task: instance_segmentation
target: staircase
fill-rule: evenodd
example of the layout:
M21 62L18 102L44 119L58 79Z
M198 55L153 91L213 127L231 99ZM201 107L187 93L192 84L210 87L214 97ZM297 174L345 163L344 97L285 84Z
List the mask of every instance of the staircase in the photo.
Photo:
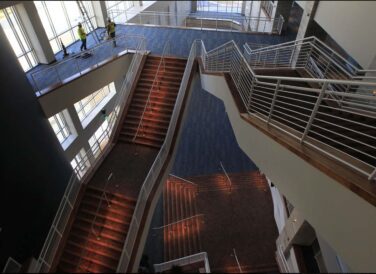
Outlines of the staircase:
M110 208L104 198L100 202L103 191L94 187L89 186L87 187L71 229L61 257L57 267L58 272L74 273L75 272L91 272L95 273L108 272L115 272L119 261L133 212L137 201L117 193L105 192L110 203Z
M170 176L165 184L163 193L164 209L164 255L165 261L169 261L201 252L200 233L200 227L203 221L203 215L198 215L195 195L196 196L197 189L195 186L177 178Z
M129 107L124 123L119 136L119 141L144 145L156 148L160 148L164 141L171 117L186 65L186 60L172 57L168 57L148 56ZM147 105L148 97L150 101Z

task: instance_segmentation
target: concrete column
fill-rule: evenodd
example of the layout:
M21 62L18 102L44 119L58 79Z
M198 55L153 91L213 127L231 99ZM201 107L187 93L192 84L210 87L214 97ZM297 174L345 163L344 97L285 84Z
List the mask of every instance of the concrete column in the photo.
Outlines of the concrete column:
M64 192L72 171L70 164L66 161L62 148L41 108L37 98L2 28L0 28L0 77L1 81L0 104L0 113L3 132L0 136L0 141L3 145L1 149L2 162L1 167L0 180L3 184L0 194L1 231L0 236L1 243L0 266L4 266L6 261L9 256L16 258L18 262L23 263L31 256L38 258L40 252L49 230Z
M105 27L108 16L106 7L105 2L106 1L92 1L95 18L98 27Z
M313 20L318 4L319 1L306 1L299 28L297 33L296 40L302 39L305 37L309 23ZM293 58L292 59L292 67L295 67L300 51L300 47L296 47Z
M33 2L22 1L24 2L21 4L17 4L15 7L19 15L22 24L30 41L40 63L47 64L56 61L52 48L50 44L45 30L43 26L37 10Z
M242 3L241 14L244 16L246 13L246 7L247 1L243 1Z
M283 17L285 22L283 26L282 31L285 31L287 27L287 24L292 6L293 2L292 0L285 0L283 1L277 1L277 6L273 9L275 9L273 12L275 18L277 19L281 14ZM274 24L276 25L279 23L275 19Z
M305 6L302 17L299 27L296 39L300 39L304 38L307 30L307 28L311 20L313 20L317 8L318 2L319 1L306 1L305 4Z
M191 1L191 11L192 13L197 12L197 1Z

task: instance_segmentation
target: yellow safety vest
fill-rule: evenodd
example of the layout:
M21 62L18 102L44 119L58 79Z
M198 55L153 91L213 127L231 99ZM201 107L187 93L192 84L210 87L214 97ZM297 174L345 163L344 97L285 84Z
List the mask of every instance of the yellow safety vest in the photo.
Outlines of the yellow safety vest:
M107 25L107 30L109 34L116 32L115 31L115 26L114 22L112 22Z
M79 26L78 31L78 35L81 40L82 40L86 39L86 35L85 31L82 27L80 28Z

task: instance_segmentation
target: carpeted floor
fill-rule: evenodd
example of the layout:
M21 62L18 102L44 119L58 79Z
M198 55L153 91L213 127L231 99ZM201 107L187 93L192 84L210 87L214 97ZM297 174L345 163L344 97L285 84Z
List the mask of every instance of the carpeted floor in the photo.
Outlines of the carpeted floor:
M208 30L183 29L164 27L139 26L133 25L128 26L119 24L116 28L116 35L140 35L145 37L147 42L146 48L155 54L161 54L166 41L170 41L171 46L170 51L171 55L183 57L187 57L193 41L197 39L203 39L207 51L219 46L231 40L235 41L241 50L243 50L243 45L247 42L266 44L275 44L293 40L295 37L295 32L281 36L264 34L250 34L235 32ZM59 82L59 78L64 79L109 57L113 50L119 52L124 49L125 42L123 46L120 41L118 47L114 50L111 43L94 52L93 56L86 59L80 58L74 58L64 61L64 64L59 64L57 72L54 68L37 73L45 68L55 66L57 63L46 65L41 64L26 73L31 84L35 90L39 90L55 83ZM79 40L66 48L71 55L80 51L81 42ZM87 43L88 48L94 47L95 43L93 36L88 34ZM63 59L63 52L56 53L56 61L60 63ZM95 30L98 34L104 31L102 27Z

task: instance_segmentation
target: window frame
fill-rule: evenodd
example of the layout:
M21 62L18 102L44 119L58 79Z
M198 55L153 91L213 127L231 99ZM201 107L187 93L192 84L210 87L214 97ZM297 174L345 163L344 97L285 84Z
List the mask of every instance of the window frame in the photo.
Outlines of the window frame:
M54 24L49 10L46 4L46 1L33 1L36 2L40 2L43 9L43 11L46 15L48 23L52 33L52 37L47 37L53 50L54 54L56 54L63 50L62 46L60 42L61 37L67 33L69 33L72 41L70 44L63 46L67 47L72 44L79 40L75 28L78 26L73 26L70 18L67 11L65 4L66 1L58 1L60 4L63 11L64 17L69 29L60 32L57 32ZM85 7L89 15L89 19L87 20L83 20L81 13L77 4L77 8L79 13L80 13L81 23L87 26L89 20L90 20L95 29L97 28L97 23L95 17L94 9L92 5L92 1L83 1L89 3ZM53 43L57 44L57 51L55 52ZM38 14L41 18L41 14L38 10Z
M24 72L26 72L38 65L39 61L36 54L29 37L28 36L20 19L18 12L13 5L12 7L7 7L1 10L2 11L9 26L14 36L18 43L18 45L22 53L17 55L14 48L12 48ZM27 70L24 68L20 60L21 58L25 58L28 66ZM28 49L26 49L20 37L21 34ZM14 23L10 15L9 9L14 17ZM18 32L14 24L16 24L19 30Z
M64 116L62 112L60 112L48 118L48 120L54 132L60 143L61 144L63 144L72 134L72 133ZM50 120L52 117L55 122L56 126L57 124L58 129L56 132L55 129L54 129ZM60 134L61 134L63 138L61 142L58 136Z

